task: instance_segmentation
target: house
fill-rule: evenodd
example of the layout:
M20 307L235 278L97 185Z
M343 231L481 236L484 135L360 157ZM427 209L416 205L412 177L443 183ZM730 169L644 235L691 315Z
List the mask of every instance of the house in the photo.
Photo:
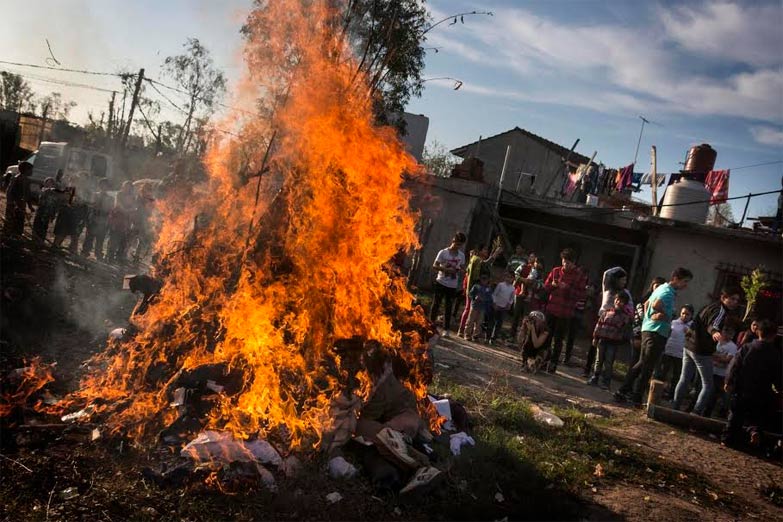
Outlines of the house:
M674 267L683 266L692 270L696 277L678 297L679 304L689 303L698 309L715 298L724 284L738 284L741 278L759 266L764 267L770 281L765 315L776 320L783 319L780 296L783 289L781 266L783 242L779 236L758 233L745 229L737 230L688 222L679 218L667 219L651 216L630 204L615 206L592 206L540 195L558 192L563 178L555 175L569 151L564 147L517 127L504 133L454 149L453 153L470 158L478 158L483 165L483 176L469 178L410 177L405 184L411 195L411 205L420 212L420 241L422 245L418 261L411 272L411 282L426 288L434 278L431 264L438 250L447 246L454 233L459 230L468 236L467 249L486 244L501 230L510 245L521 244L544 260L546 271L559 263L559 252L567 246L576 250L579 264L585 268L591 281L600 285L602 272L613 266L622 266L629 272L629 286L634 296L641 296L654 276L668 277ZM513 146L501 192L497 191L503 159L507 145ZM587 163L589 158L571 153L570 160ZM550 184L558 189L545 190Z
M590 159L567 148L519 127L498 134L454 149L450 153L462 158L478 158L483 164L483 182L497 187L500 179L507 147L510 147L508 161L502 189L516 193L553 194L560 189L564 180L564 159L569 157L569 162L575 165L587 163Z

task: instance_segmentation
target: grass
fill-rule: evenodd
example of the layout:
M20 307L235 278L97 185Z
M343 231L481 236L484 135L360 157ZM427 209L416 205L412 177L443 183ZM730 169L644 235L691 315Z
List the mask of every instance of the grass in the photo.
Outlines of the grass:
M472 463L472 474L481 473L487 462L500 467L494 471L498 476L511 475L525 468L527 477L533 476L537 482L531 486L546 491L557 490L570 496L588 499L591 494L616 484L623 484L678 497L691 502L708 505L737 514L746 512L739 501L705 477L694 475L691 470L655 456L608 433L604 428L623 421L598 417L589 418L575 407L551 409L565 422L563 428L554 428L538 423L531 412L531 404L512 389L499 386L478 388L457 384L440 376L433 385L436 393L447 394L464 405L471 416L474 437L482 442L482 461ZM458 460L457 467L463 466Z

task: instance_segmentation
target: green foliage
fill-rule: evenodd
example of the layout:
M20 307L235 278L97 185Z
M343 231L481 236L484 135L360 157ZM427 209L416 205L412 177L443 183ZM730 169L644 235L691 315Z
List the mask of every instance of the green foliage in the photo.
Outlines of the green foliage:
M745 294L747 305L744 321L747 320L754 310L755 306L760 290L766 286L768 280L766 275L763 270L763 267L758 267L749 275L744 275L741 281L741 286Z
M451 154L445 145L435 139L425 146L422 158L422 163L426 168L429 174L441 177L450 177L452 168L457 164L459 158Z
M35 104L33 98L33 92L29 84L19 75L4 71L0 73L0 107L6 110L18 112L30 111L34 111Z
M187 148L191 139L191 127L198 115L202 116L199 128L213 112L226 90L226 79L223 73L216 67L208 49L202 46L199 40L195 38L188 38L183 46L185 51L183 54L167 57L164 61L163 69L165 73L175 80L179 87L187 93L188 101L183 104L183 110L186 114L186 118L177 138L176 148L180 152Z

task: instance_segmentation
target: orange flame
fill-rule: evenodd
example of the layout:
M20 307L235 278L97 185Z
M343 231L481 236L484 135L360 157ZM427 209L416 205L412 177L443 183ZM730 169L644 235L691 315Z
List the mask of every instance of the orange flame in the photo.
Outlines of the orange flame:
M16 387L15 391L0 395L0 417L8 416L12 411L14 407L26 404L29 398L44 387L47 383L55 381L52 375L52 365L42 363L40 357L35 357L23 367L14 371L8 376L8 380L12 383L16 383ZM37 410L44 410L45 406L39 401L32 407Z
M138 322L141 332L133 340L109 349L91 363L97 368L83 383L82 390L70 399L100 400L111 412L108 423L140 437L174 419L167 390L179 371L218 362L243 371L244 385L234 396L221 395L209 416L209 429L229 430L239 437L282 433L292 448L307 442L316 445L330 424L330 403L343 392L350 377L361 383L356 393L366 398L371 384L366 371L352 369L334 349L335 341L355 337L376 340L406 360L412 370L405 382L420 400L425 398L428 324L401 277L389 268L389 260L399 251L415 247L415 216L409 209L407 193L401 188L402 173L419 171L414 159L406 152L393 129L374 125L370 90L342 33L331 1L272 1L248 15L245 56L248 68L236 100L260 100L261 109L274 109L272 117L248 119L245 112L233 114L220 126L233 126L242 138L212 143L205 160L210 179L197 188L182 187L158 203L163 220L157 250L162 260L157 273L166 281L158 299ZM243 185L243 175L259 170L273 134L268 173Z

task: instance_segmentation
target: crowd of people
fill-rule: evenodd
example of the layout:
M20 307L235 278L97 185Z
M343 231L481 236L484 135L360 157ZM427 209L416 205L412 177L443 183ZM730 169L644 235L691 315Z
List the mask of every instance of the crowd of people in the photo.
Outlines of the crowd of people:
M115 264L127 263L129 252L133 250L132 262L138 263L150 253L153 237L151 218L154 207L154 198L149 185L144 184L137 190L131 181L125 181L115 195L110 189L108 179L99 179L95 184L87 174L75 174L66 178L61 169L55 178L49 177L44 180L36 198L32 195L30 178L33 169L31 164L22 162L16 175L3 183L6 194L4 233L10 236L22 236L25 231L25 223L32 217L31 233L34 240L40 244L48 243L59 248L66 248L72 253Z
M743 323L740 310L743 292L738 288L724 287L718 299L695 313L693 305L676 305L677 295L693 280L693 273L685 267L675 268L668 278L654 277L647 292L635 302L628 288L628 274L621 266L605 269L599 288L590 283L586 270L576 264L577 254L569 247L560 252L560 262L545 274L542 258L518 245L506 259L505 270L493 280L493 269L503 249L481 247L471 250L467 262L463 250L467 237L457 232L449 246L438 253L433 266L437 274L429 319L437 321L443 303L443 336L448 337L457 312L454 303L464 294L464 307L457 329L457 336L476 342L496 343L503 339L519 350L524 371L555 374L559 363L572 366L574 339L584 323L593 331L583 370L587 384L611 391L618 354L630 352L628 369L613 397L618 402L641 406L651 378L665 382L664 396L673 408L708 417L728 417L723 439L726 444L757 443L762 429L781 432L781 393L783 389L783 359L777 325L767 319ZM505 333L504 323L509 322L510 329Z

